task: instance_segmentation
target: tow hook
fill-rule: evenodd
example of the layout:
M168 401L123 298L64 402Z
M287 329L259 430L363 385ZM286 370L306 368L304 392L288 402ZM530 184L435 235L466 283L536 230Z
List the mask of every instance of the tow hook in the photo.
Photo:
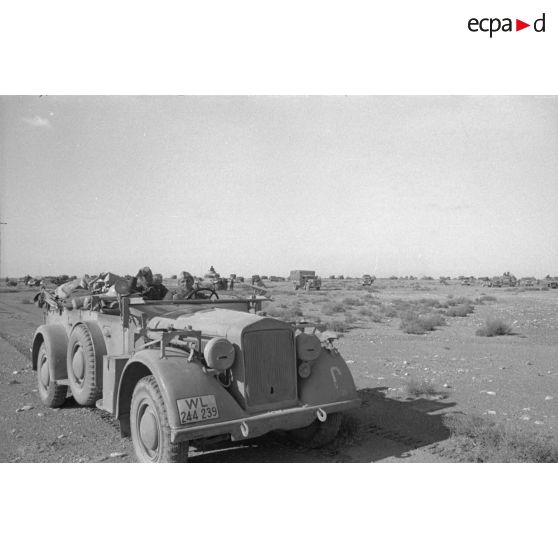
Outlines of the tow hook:
M325 422L327 418L327 414L323 409L319 408L317 411L317 417L320 422Z
M243 421L240 426L240 429L242 434L245 438L248 437L249 433L249 428L248 424L244 421Z

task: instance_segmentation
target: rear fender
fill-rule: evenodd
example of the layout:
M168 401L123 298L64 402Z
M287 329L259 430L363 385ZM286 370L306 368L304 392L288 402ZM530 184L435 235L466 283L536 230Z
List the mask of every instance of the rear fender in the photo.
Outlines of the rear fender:
M51 380L62 380L67 378L66 358L68 339L66 329L61 325L53 324L51 325L43 325L38 328L35 333L32 348L32 364L33 370L37 371L37 364L39 348L44 342L46 349Z
M196 362L189 362L187 356L179 351L173 351L167 348L165 358L160 359L160 351L156 349L146 349L138 352L129 360L122 374L119 386L115 414L120 420L129 423L129 418L131 399L135 385L142 377L152 374L156 380L164 400L171 428L184 427L181 423L177 404L177 400L205 395L214 395L219 414L219 418L203 421L203 425L232 420L240 419L247 416L235 400L216 378L203 372L202 366ZM198 421L192 426L200 426Z
M302 404L316 405L352 399L358 399L358 396L352 375L345 361L336 349L330 350L323 349L317 359L311 363L312 372L308 378L304 379L299 378L299 398Z

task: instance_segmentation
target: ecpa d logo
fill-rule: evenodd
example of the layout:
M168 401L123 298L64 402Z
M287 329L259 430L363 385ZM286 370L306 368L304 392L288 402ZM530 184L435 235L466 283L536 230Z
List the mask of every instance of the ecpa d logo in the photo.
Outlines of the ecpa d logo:
M532 25L519 19L515 19L515 30L513 27L512 18L480 18L482 19L472 18L468 20L468 29L472 32L488 32L491 39L493 34L499 32L507 32L520 31L531 26ZM532 27L535 32L545 32L545 12L542 16L534 21Z

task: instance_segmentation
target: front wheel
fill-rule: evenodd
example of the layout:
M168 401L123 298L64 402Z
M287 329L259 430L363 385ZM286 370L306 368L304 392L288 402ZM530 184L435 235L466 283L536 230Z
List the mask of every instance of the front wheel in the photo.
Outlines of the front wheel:
M338 434L342 419L342 413L334 413L327 416L326 422L321 422L316 420L308 426L300 429L293 430L288 432L289 436L296 442L303 446L315 449L322 447L332 442Z
M52 408L56 408L63 405L67 396L67 386L63 385L59 385L56 381L51 378L49 363L45 344L43 342L39 349L37 360L37 370L38 392L40 398L43 404Z
M140 462L153 463L178 463L187 461L189 442L171 443L170 429L166 407L156 380L153 376L146 376L137 383L132 396L130 419L132 441L137 458Z

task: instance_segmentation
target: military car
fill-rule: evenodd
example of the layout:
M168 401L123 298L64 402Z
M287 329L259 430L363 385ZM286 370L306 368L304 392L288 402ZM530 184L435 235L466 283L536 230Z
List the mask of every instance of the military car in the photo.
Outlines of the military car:
M372 286L373 282L375 281L375 277L372 276L368 274L364 274L362 277L362 286Z
M221 298L212 289L208 299L196 298L198 294L209 294L194 291L186 301L149 301L132 294L127 280L118 280L114 287L115 296L104 294L64 300L43 289L36 302L44 309L45 323L36 330L32 346L32 367L37 373L38 393L45 406L62 407L69 391L79 405L96 406L119 420L122 435L131 437L137 459L141 462L183 462L187 460L189 444L202 448L223 441L247 440L274 431L284 431L299 443L315 448L331 442L337 434L343 412L360 404L351 373L345 361L334 346L334 334L319 335L312 324L288 323L262 314L262 303L271 299L261 296Z

